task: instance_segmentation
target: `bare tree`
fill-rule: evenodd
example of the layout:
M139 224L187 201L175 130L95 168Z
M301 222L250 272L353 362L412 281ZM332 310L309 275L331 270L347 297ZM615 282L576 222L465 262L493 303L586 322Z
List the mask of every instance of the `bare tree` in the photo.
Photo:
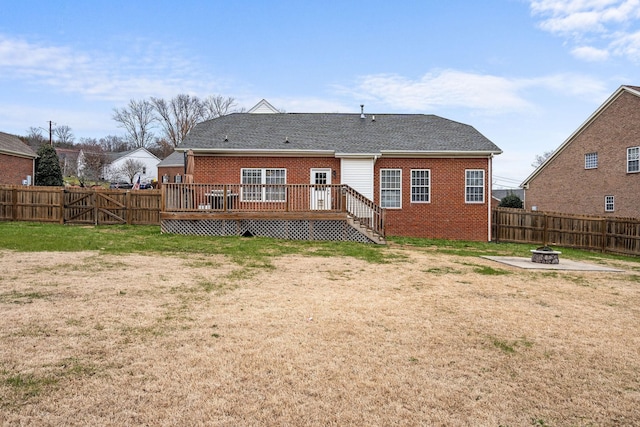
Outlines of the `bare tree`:
M164 131L165 138L175 147L181 143L189 132L203 117L203 105L198 97L185 94L180 94L168 101L160 98L151 98L151 101L159 117L159 121Z
M95 138L81 138L78 145L81 150L78 161L78 177L82 185L87 181L97 181L103 178L104 167L106 163L106 155L101 146Z
M119 126L125 129L132 148L145 148L153 142L153 135L152 131L154 124L157 120L154 114L154 106L150 101L144 100L138 101L131 99L127 107L119 108L114 108L112 119L119 123Z
M53 133L56 137L58 143L67 146L73 144L75 137L72 132L70 127L66 125L62 125L54 128Z
M554 152L554 150L550 150L552 151L546 151L541 155L536 155L534 161L531 165L532 167L537 168L549 158Z
M48 141L43 135L41 129L36 127L30 127L27 134L26 138L28 145L36 150L42 145Z
M233 97L224 97L221 95L211 95L202 101L203 111L202 119L207 120L230 114L234 112L243 112L245 109L237 109L237 103Z
M113 135L107 135L106 137L100 138L98 142L103 151L108 152L117 152L128 151L129 147L128 143L122 137Z
M134 179L137 174L142 174L145 167L145 163L139 160L131 159L127 159L121 166L114 171L116 175L123 176L127 178L129 183L133 183Z

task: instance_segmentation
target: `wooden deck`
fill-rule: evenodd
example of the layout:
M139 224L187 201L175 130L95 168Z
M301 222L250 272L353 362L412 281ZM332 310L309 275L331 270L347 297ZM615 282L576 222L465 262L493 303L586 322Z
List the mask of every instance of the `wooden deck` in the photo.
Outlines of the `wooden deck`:
M345 232L345 227L350 227L370 241L376 243L384 243L384 210L346 185L297 185L181 184L164 184L162 191L162 204L161 220L163 231L176 230L186 233L205 234L207 229L216 234L222 233L222 229L229 229L234 235L241 230L254 234L251 230L244 230L252 227L260 232L266 230L275 230L281 235L281 229L293 230L294 225L299 228L291 233L312 238L318 234L317 230L323 227L327 230L321 234L332 240L344 240L333 236L330 230L334 228L336 236L348 236L352 240L351 230ZM229 227L226 222L236 222L235 226ZM311 234L307 233L306 228L312 229ZM208 225L203 225L202 221L208 221Z

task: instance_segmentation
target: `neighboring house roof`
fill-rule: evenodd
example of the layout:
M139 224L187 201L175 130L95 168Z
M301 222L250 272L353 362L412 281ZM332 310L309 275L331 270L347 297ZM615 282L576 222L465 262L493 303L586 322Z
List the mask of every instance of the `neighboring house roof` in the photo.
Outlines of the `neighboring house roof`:
M184 158L184 153L175 151L161 161L157 166L160 167L183 167L185 163Z
M1 132L0 131L0 153L8 154L17 156L21 157L34 158L38 157L31 147L21 141L17 136Z
M341 155L373 154L378 155L467 155L471 152L478 155L500 154L502 150L471 126L433 115L413 114L378 114L365 116L360 114L292 113L266 114L235 113L200 123L194 127L185 140L176 150L183 151L191 149L197 152L221 153L246 152L314 153Z
M60 159L66 158L74 160L77 159L78 156L80 152L80 149L71 149L59 148L55 148L56 153Z
M586 120L586 121L563 142L549 157L532 172L532 174L523 181L519 187L526 188L531 181L543 171L547 164L554 160L574 139L578 135L589 125L624 92L640 97L640 86L622 85Z
M111 163L121 158L126 157L136 157L132 155L138 151L145 151L148 155L160 160L154 155L146 149L141 147L142 148L138 148L121 152L111 152L105 153L105 158L106 156L107 163Z
M250 113L255 114L276 113L280 113L276 108L267 101L263 99L260 101L253 107L247 112Z
M515 189L496 189L492 190L492 197L500 201L505 197L512 194L517 196L522 200L524 200L524 189L519 188Z

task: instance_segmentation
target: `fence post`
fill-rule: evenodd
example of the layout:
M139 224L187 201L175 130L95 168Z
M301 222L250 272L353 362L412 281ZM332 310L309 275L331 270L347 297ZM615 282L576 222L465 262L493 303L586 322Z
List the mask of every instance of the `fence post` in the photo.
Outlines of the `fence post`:
M543 240L542 244L543 246L547 246L548 238L548 219L546 214L543 214Z
M125 197L125 206L126 224L131 225L133 221L132 215L131 202L132 196L132 192L128 190Z
M65 188L63 187L61 188L60 197L60 206L59 204L60 212L60 217L59 221L60 225L65 223Z
M608 230L608 220L605 218L603 218L602 223L602 240L601 251L603 254L606 250L608 237L607 228Z
M17 188L13 188L15 189L12 189L12 220L16 222L18 215L18 209L17 196L18 198Z

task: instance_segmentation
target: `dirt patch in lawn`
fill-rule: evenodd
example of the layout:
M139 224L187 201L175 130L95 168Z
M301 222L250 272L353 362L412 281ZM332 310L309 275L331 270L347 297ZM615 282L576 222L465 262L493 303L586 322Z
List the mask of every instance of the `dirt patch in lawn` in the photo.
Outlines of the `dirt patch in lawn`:
M95 253L20 253L0 251L0 425L9 425L401 425L634 425L640 418L640 274L637 264L612 263L624 273L525 271L480 258L452 256L403 248L388 248L406 257L388 264L373 264L351 258L294 256L273 259L273 268L244 268L220 256L152 257L138 255L106 256Z

